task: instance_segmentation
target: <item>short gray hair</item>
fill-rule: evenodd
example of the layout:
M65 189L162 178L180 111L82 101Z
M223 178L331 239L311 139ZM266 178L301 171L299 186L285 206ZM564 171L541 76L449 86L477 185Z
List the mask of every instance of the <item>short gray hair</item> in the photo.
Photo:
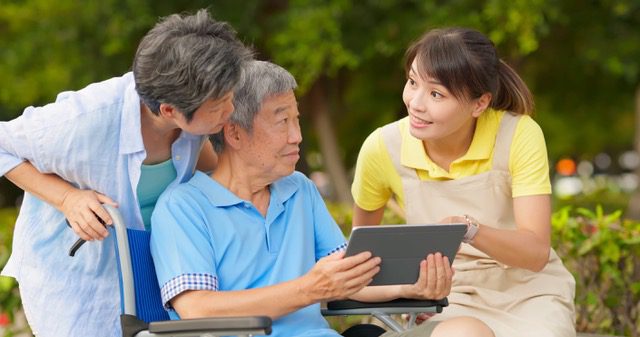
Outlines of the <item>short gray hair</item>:
M235 31L227 23L215 21L204 8L193 15L171 15L158 22L144 37L139 45L133 61L133 70L137 91L142 100L153 113L158 114L161 103L170 104L176 108L190 121L195 111L208 99L219 99L232 90L239 81L243 65L253 57L253 53L237 39Z
M283 94L288 92L297 88L297 83L295 79L287 70L276 64L264 61L252 60L246 64L240 81L234 93L234 111L231 115L230 122L238 125L250 133L252 130L255 117L259 111L264 100L274 95ZM210 136L216 152L221 153L224 147L224 141L223 132Z

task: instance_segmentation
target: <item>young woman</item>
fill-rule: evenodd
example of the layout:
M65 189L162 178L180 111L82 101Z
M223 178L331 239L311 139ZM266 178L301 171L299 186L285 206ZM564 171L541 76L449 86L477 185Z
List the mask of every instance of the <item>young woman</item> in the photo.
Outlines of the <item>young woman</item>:
M546 146L541 129L531 118L533 99L526 85L513 69L500 59L492 42L480 32L463 28L431 30L407 49L405 69L408 78L402 95L409 116L374 131L366 140L359 155L352 191L356 203L353 220L353 226L379 224L387 201L393 197L403 206L408 223L467 223L468 229L456 260L449 306L444 312L429 319L426 324L436 324L454 317L469 316L478 318L491 327L496 336L575 336L573 299L575 288L575 281L550 246L551 190Z

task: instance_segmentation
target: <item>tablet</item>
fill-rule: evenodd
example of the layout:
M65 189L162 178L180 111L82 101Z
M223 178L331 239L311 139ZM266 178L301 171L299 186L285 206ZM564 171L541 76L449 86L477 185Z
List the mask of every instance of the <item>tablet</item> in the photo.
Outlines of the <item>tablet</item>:
M379 273L374 276L371 285L414 284L417 280L419 273L419 264L428 254L439 252L448 257L452 264L467 228L467 224L438 224L436 225L393 225L363 226L354 228L351 234L346 251L346 256L352 256L364 251L369 251L374 255L382 258Z

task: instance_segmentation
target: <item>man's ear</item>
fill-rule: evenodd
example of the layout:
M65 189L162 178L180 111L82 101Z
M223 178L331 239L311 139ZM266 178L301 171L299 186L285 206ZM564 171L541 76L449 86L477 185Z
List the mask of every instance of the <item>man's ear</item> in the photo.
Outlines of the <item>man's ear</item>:
M478 118L489 106L491 102L492 98L492 97L491 93L485 93L473 102L473 107L472 116L476 118Z
M243 134L243 130L236 124L231 122L227 122L223 127L225 143L235 149L237 149L240 147Z

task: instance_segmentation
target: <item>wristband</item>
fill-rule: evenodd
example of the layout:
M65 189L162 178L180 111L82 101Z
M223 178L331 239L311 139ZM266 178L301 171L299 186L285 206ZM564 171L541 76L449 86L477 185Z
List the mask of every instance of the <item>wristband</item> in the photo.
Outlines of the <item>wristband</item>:
M463 215L463 216L467 225L467 230L462 240L462 242L470 244L473 243L473 240L477 234L479 228L479 224L478 221L468 215Z

